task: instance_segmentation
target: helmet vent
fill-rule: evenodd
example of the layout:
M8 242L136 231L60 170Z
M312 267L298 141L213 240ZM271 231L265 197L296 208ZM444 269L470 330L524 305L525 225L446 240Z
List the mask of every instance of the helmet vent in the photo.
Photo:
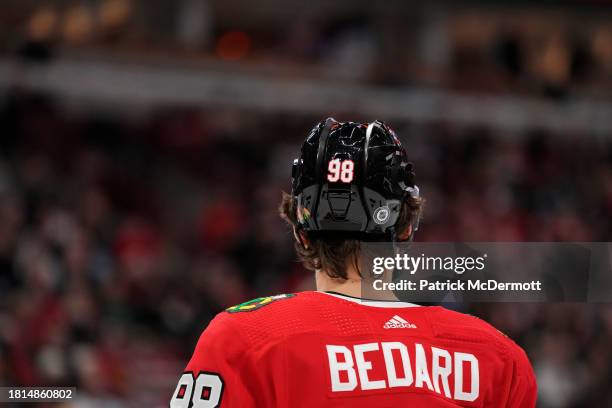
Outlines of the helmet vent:
M338 220L339 219L345 219L351 202L351 193L347 191L341 192L336 192L330 191L327 193L327 197L333 217Z

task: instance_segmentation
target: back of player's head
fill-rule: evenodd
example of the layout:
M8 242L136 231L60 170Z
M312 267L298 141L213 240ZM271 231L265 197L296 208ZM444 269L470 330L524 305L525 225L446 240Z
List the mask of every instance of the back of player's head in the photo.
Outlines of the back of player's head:
M369 123L341 122L329 118L318 123L311 131L302 145L300 155L293 163L291 195L286 195L281 206L281 214L294 228L298 242L297 249L308 268L315 269L343 269L346 264L346 256L357 255L360 241L382 241L391 242L411 239L417 228L421 209L421 202L412 163L408 162L406 152L395 133L382 122L376 121Z

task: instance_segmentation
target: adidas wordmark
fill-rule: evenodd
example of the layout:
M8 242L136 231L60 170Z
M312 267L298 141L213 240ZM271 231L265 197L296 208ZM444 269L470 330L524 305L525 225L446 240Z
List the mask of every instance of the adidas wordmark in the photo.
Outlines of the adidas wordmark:
M386 322L383 326L384 329L403 328L416 328L418 327L414 324L409 322L397 315L394 315L390 320Z

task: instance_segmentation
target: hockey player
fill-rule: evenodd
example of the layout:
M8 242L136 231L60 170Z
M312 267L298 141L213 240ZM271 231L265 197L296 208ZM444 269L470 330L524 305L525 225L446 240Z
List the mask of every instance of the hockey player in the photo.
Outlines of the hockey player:
M317 291L262 297L230 308L218 315L204 331L172 397L171 408L188 407L353 407L535 407L536 383L527 355L515 343L482 320L435 306L424 306L396 301L377 301L360 298L363 272L357 264L362 242L398 242L410 240L417 228L422 202L406 152L393 131L381 122L364 123L338 122L330 118L316 125L306 139L293 166L292 192L283 196L280 212L293 230L298 254L307 268L314 271Z

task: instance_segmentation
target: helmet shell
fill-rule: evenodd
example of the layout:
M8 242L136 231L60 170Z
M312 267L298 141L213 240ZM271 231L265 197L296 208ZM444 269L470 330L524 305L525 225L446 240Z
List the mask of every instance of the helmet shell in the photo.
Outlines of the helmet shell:
M300 157L294 160L292 184L292 193L297 201L297 216L300 228L312 236L340 236L346 239L379 240L395 240L395 226L403 203L409 195L418 196L418 189L414 182L413 165L408 162L406 152L395 133L382 122L376 121L370 123L340 122L330 118L315 125L302 145Z

